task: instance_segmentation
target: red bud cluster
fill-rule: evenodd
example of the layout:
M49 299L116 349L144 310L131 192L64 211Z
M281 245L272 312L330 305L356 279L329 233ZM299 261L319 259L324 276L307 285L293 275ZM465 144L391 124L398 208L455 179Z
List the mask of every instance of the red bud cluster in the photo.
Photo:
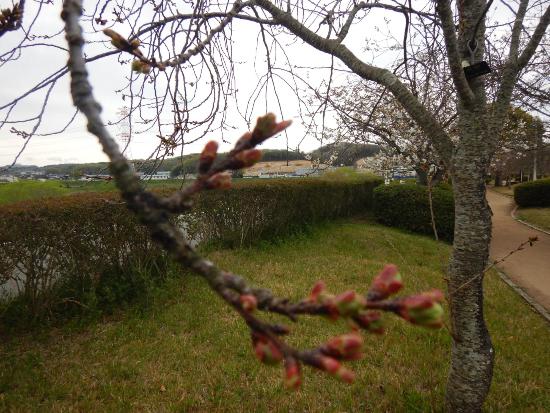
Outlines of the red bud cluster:
M442 292L438 290L434 290L422 293L418 295L406 297L398 301L399 309L398 314L411 323L427 327L435 328L439 328L443 326L443 309L440 304L444 298Z
M205 185L206 189L227 189L231 187L231 175L226 172L220 172L215 174L206 180Z
M353 318L353 321L361 328L367 331L377 334L383 334L384 330L381 318L381 313L377 311L361 311L358 315Z
M326 287L323 281L318 281L312 289L308 298L308 301L317 302L325 306L330 318L337 319L341 316L344 317L351 317L355 316L366 307L367 301L362 295L350 290L336 296L329 294L325 291Z
M205 146L199 157L199 163L198 170L200 174L204 174L209 171L210 168L217 156L218 144L216 141L209 141Z
M301 384L301 377L300 366L298 362L293 358L288 357L285 361L285 370L284 383L287 388L294 389L298 389Z
M249 150L245 150L238 153L234 156L235 164L232 169L237 169L246 168L254 165L261 159L262 155L261 151L256 149L251 149Z
M287 128L293 121L288 120L277 123L276 121L276 117L273 113L269 113L263 116L258 117L256 125L254 129L251 134L247 135L243 135L242 139L246 137L252 147L257 145Z
M257 300L255 296L253 295L248 294L244 294L239 297L239 298L241 305L243 309L244 310L248 312L252 312L256 310L257 306Z
M314 366L340 379L345 382L349 383L353 382L355 378L355 374L350 370L345 367L337 360L331 357L325 356L319 356L314 362Z
M381 272L375 277L371 285L368 295L369 300L382 300L399 291L403 286L402 280L397 268L394 264L390 264L385 266Z
M338 314L344 317L349 317L357 315L361 310L365 308L367 301L363 296L355 292L350 290L343 293L335 297L334 302L338 312Z
M363 340L360 334L356 332L350 333L334 337L328 341L325 345L321 347L321 352L328 356L338 359L347 360L356 360L362 358Z
M319 300L320 295L326 290L326 285L323 281L319 280L314 285L308 298L309 301L314 302L318 302Z
M255 354L260 361L266 364L274 365L278 363L283 360L283 355L279 348L275 344L275 343L266 336L256 332L252 332L252 340L254 348Z

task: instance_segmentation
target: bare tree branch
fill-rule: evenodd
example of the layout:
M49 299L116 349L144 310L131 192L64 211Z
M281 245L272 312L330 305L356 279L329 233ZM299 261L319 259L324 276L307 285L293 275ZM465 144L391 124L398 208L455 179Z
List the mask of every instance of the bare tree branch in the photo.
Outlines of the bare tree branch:
M437 10L441 20L446 47L448 55L449 67L457 92L463 102L468 106L472 104L474 99L474 95L465 76L462 64L462 59L460 55L458 45L450 2L449 0L437 0Z

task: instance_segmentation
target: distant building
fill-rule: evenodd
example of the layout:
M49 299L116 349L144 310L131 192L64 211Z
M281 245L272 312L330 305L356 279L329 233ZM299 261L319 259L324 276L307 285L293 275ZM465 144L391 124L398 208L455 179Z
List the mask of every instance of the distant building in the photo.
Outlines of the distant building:
M157 172L150 174L148 174L141 172L138 173L140 179L145 180L168 180L170 177L170 171L157 171Z
M18 182L18 178L12 175L2 175L4 176L0 176L0 183Z

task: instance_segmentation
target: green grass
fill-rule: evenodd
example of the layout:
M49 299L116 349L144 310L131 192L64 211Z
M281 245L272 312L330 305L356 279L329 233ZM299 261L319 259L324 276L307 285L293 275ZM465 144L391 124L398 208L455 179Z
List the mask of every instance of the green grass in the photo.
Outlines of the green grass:
M44 181L23 180L12 183L0 184L0 204L4 204L33 199L62 196L82 192L97 192L114 191L116 188L113 182L101 181L70 181L52 180ZM183 181L179 180L166 180L162 181L144 181L144 185L149 188L171 187L173 188L180 187Z
M545 230L550 231L550 208L522 208L517 210L516 216L520 219L525 221Z
M18 182L0 184L0 204L16 202L24 200L64 195L70 192L68 189L61 186L59 181L47 181L43 182L39 181L20 181Z
M387 316L388 332L382 336L366 336L366 357L353 365L358 378L353 385L347 385L309 368L305 368L303 389L297 392L286 392L281 385L281 368L261 365L252 354L248 332L242 321L214 295L199 277L187 276L173 281L158 294L147 312L125 311L116 318L78 331L67 328L34 335L14 337L0 345L0 411L124 411L187 412L227 411L234 412L342 412L346 411L393 412L443 411L445 382L449 364L450 338L446 330L425 330ZM290 238L278 244L262 244L250 249L209 251L209 258L276 292L296 299L306 296L315 280L324 279L331 290L337 292L350 288L365 291L372 277L388 261L399 265L406 285L405 292L413 292L433 287L444 288L443 277L450 246L366 221L341 221L312 230L309 235ZM486 406L488 412L544 412L550 405L550 360L548 353L550 334L547 324L494 274L490 273L486 280L486 314L496 353L494 380ZM291 342L303 346L313 345L345 330L344 325L317 318L303 318L299 324L292 325Z

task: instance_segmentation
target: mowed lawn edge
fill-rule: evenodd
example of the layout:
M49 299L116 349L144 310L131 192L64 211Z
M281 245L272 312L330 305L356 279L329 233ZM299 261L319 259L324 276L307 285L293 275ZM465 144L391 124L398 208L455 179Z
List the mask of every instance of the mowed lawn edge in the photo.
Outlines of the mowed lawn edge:
M546 207L544 208L521 208L516 211L516 217L523 221L529 223L546 231L550 231L550 207Z
M447 330L428 330L413 326L393 317L385 316L387 331L383 336L367 335L365 358L351 366L357 374L356 383L348 385L308 368L304 369L304 384L299 392L287 392L281 384L282 368L262 366L253 356L247 329L241 320L214 295L200 278L187 274L172 280L157 294L146 310L121 312L115 320L94 324L80 331L63 328L38 336L17 336L0 345L0 410L11 411L281 411L339 412L344 411L442 411L444 404L444 392L450 349L450 337ZM208 251L208 256L222 266L245 276L255 284L270 288L279 294L299 299L307 295L314 282L322 278L332 292L341 292L347 289L366 290L373 276L387 263L396 263L400 268L405 284L405 294L444 286L444 276L450 247L446 244L378 225L368 220L345 220L317 227L307 235L291 237L276 244L264 243L250 249ZM491 271L485 281L486 313L496 352L495 375L490 395L485 406L487 411L543 412L550 404L550 361L547 355L550 332L547 324ZM291 342L305 347L312 346L348 329L343 323L304 317L300 323L292 325Z

